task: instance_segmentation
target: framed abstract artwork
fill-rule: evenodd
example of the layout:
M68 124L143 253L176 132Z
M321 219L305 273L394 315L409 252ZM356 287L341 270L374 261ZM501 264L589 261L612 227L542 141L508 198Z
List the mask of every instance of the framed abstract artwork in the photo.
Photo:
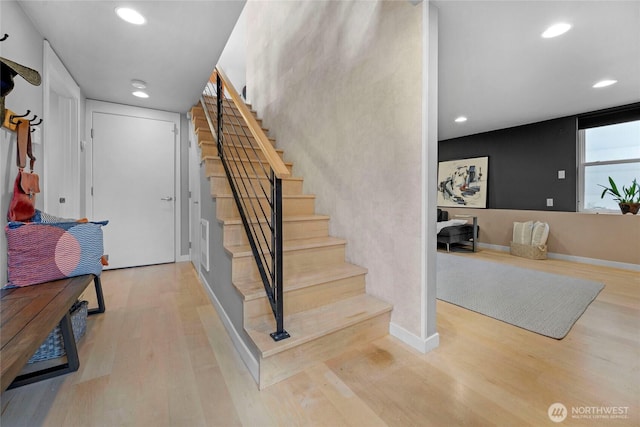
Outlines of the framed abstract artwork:
M441 207L453 207L486 208L487 204L488 164L488 157L473 158L439 162L438 173L438 192L437 205Z

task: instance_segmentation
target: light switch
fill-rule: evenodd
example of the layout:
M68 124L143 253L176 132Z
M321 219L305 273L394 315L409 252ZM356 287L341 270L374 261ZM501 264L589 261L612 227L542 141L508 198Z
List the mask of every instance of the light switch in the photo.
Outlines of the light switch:
M558 179L565 179L565 170L559 170L558 173Z
M547 207L552 207L553 205L553 198L547 198L546 201Z

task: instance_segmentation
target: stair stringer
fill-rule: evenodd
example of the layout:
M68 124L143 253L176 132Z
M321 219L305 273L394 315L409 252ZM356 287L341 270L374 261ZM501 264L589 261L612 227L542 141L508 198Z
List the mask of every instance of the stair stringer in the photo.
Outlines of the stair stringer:
M208 272L201 266L199 276L210 299L214 305L236 349L255 381L259 384L259 362L260 352L249 335L244 328L244 302L231 281L232 271L232 261L231 257L224 248L223 242L224 238L224 226L221 222L214 220L209 220L209 261L210 267ZM204 161L200 167L201 194L200 201L203 214L207 212L215 214L216 210L216 199L211 197L209 192L209 179L205 173Z

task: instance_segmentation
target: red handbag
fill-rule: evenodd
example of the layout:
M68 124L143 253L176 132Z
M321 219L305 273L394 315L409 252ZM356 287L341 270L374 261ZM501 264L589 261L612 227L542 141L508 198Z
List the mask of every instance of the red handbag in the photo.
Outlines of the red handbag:
M31 140L30 121L20 119L16 128L17 136L17 165L19 170L14 185L14 193L9 207L8 218L11 221L29 221L35 213L35 195L40 192L38 175L33 172L36 158L33 156ZM24 170L27 154L30 159L30 173Z

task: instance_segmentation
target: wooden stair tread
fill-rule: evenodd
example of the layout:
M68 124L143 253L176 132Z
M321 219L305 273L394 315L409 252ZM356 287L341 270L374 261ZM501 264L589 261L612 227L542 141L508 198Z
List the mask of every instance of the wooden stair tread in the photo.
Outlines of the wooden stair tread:
M214 190L212 185L211 194L215 198L228 196L232 196L231 187L225 188L217 188ZM265 177L259 177L255 175L245 176L245 178L248 178L250 184L246 184L252 186L257 191L261 191L258 186L259 184L255 181L266 181L269 179ZM299 183L303 182L303 178L299 177L289 177L281 179L284 186L288 183ZM226 175L222 174L222 175L217 174L217 175L212 174L206 176L209 178L217 178L227 180ZM264 191L270 191L270 187L267 182L264 186ZM246 191L242 191L242 195L246 193Z
M227 174L223 172L219 171L215 171L207 173L207 178L222 178L227 179ZM288 176L281 179L284 181L304 181L304 178L300 176ZM250 179L268 179L267 177L254 174L244 175Z
M197 126L195 129L196 136L200 133L208 133L211 135L213 134L209 127L203 127ZM228 130L224 130L222 135L230 135L234 136L243 137L245 136L244 134L235 132L229 132ZM275 144L276 140L275 138L268 137L268 134L267 136L269 141L273 144ZM253 138L253 136L249 134L247 136L251 138ZM267 133L265 130L265 134Z
M205 103L209 103L210 104L215 105L217 98L214 96L207 95L203 95L203 96ZM251 109L253 105L245 102L245 104L249 110L251 110L252 113L255 113L255 111ZM233 105L233 108L235 108L235 105Z
M309 194L300 194L298 195L283 195L283 202L288 199L315 199L315 195ZM258 195L257 197L255 196L244 196L244 198L259 199L265 199L267 198L263 195ZM229 198L233 199L233 195L229 194L227 195L221 195L216 198L220 198L223 199Z
M309 221L320 220L328 220L331 218L326 215L319 215L316 214L312 215L297 215L283 216L283 222ZM241 225L242 223L241 218L227 218L220 221L225 225ZM257 220L255 219L251 221L252 223L259 222L266 222L266 220L264 219Z
M244 128L249 129L249 127L245 122L240 122L226 123L223 120L223 126L225 127L223 130L223 134L228 134L244 136L244 133L239 133L234 129L229 127L240 126ZM209 126L209 122L204 118L197 118L191 121L194 123L194 126L197 133L198 130L203 131L212 132ZM265 134L268 134L269 130L268 128L261 127L261 128ZM250 130L246 131L247 136L251 136ZM224 126L225 123L227 126Z
M266 164L268 165L268 162L266 160L250 159L240 159L233 157L228 158L229 161L240 162L250 162ZM213 161L219 160L221 159L217 156L204 156L201 161L208 161L206 160ZM292 167L294 163L290 162L283 161L286 167L287 166Z
M347 240L329 236L324 237L316 237L304 239L287 240L283 241L283 251L284 253L292 251L340 245L346 244ZM250 245L233 245L224 247L234 258L239 257L252 257L253 255Z
M247 151L252 151L253 147L257 151L261 150L259 147L255 146L244 145L236 144L225 144L225 148L226 147L236 148L240 150L247 149ZM274 147L274 151L278 153L284 153L284 149L279 149ZM214 140L209 143L216 144Z
M361 275L367 273L367 269L353 264L345 263L330 268L324 267L307 270L303 272L293 273L285 275L284 280L284 290L285 294L291 291L319 284ZM234 285L243 297L245 301L266 297L263 282L247 279L234 281Z
M209 178L214 178L212 177L221 178L227 178L226 174L223 172L213 172L206 176ZM288 177L282 178L283 181L287 180L288 181L302 181L305 179L301 177L290 176ZM267 177L255 175L256 174L251 174L247 175L242 175L250 179L268 179Z
M389 304L369 295L363 294L310 310L285 316L284 323L285 329L291 337L278 342L273 341L269 334L275 330L275 323L272 315L266 315L255 319L244 328L255 344L264 359L282 352L366 320L391 311L393 307Z
M241 137L253 138L253 136L249 130L245 133L236 131L233 129L226 128L224 129L223 130L223 135L229 135ZM268 138L271 142L275 142L275 139L268 137L268 129L262 128L261 128L263 132Z
M191 116L191 118L192 122L196 121L194 120L202 119L206 120L206 114L204 108L200 105L197 106L195 106L190 110L192 118ZM223 112L223 115L226 116L235 118L237 117L241 119L243 118L241 117ZM256 113L252 111L257 122L261 122L262 119L257 118L255 114ZM238 110L234 108L234 111L238 111Z

